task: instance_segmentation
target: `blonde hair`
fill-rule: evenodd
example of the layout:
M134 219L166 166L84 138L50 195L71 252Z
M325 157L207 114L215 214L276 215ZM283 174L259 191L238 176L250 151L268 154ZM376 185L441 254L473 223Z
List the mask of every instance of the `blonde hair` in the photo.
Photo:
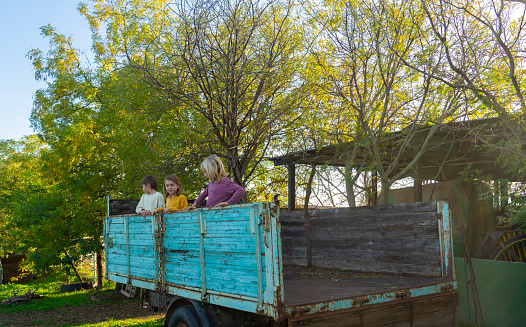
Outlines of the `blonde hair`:
M176 196L181 195L182 193L182 188L181 183L179 179L176 175L167 175L165 179L163 185L163 192L165 197L168 197L169 195L169 194L166 188L165 183L168 179L169 180L173 182L177 185L178 185L178 189L176 192Z
M220 182L223 178L228 176L228 173L226 172L222 162L216 155L210 155L202 162L200 166L206 173L208 178L212 181L216 182Z

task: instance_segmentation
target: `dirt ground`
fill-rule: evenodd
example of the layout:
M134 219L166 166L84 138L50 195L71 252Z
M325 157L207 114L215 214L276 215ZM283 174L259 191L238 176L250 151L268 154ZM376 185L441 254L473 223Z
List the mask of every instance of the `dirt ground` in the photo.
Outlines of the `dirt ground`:
M100 300L110 300L112 303L94 301L90 304L81 306L69 307L63 307L58 309L47 311L35 311L19 313L0 313L0 327L24 327L28 326L51 327L70 325L76 325L88 323L98 323L110 320L121 320L134 318L137 319L162 318L164 315L155 312L140 308L140 302L128 299L120 294L112 294Z

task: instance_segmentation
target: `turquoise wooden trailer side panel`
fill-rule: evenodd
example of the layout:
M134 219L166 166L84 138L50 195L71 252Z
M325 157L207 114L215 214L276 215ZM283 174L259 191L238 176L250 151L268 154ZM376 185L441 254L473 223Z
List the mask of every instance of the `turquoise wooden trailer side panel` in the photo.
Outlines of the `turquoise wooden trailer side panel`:
M118 282L244 311L266 315L280 322L287 318L291 322L298 322L313 317L374 306L392 304L417 298L423 298L439 294L455 293L457 288L454 267L452 261L451 222L449 208L445 202L438 202L434 212L428 212L434 219L434 231L437 235L437 262L440 266L440 275L428 284L401 289L394 285L388 290L320 301L297 304L285 303L281 233L279 210L275 203L265 202L231 206L224 208L209 208L144 217L134 215L110 216L105 219L104 232L106 251L106 278Z
M188 212L179 212L145 217L130 215L108 217L105 221L106 263L107 279L147 289L162 291L187 298L206 301L215 304L278 318L277 305L283 302L283 293L279 285L283 285L279 216L279 210L274 203L253 203L222 208L198 209Z

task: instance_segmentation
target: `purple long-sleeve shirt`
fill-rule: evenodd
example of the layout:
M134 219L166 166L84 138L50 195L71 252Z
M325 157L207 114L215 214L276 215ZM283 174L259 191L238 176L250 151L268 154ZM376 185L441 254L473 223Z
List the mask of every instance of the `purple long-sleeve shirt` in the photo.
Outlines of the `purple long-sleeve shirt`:
M241 187L225 176L219 183L212 181L207 187L200 195L195 201L196 205L200 204L204 199L208 197L206 207L213 207L218 204L222 202L226 202L230 205L237 204L244 194L245 190Z

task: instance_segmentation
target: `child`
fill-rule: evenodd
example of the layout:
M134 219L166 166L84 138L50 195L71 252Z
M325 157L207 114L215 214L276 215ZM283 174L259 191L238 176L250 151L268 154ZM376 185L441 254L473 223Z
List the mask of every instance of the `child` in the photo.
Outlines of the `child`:
M170 175L165 178L164 183L164 194L166 198L166 208L163 209L164 213L171 211L180 210L185 208L188 206L188 202L186 198L182 193L181 184L177 176L175 175Z
M157 208L164 208L164 198L161 193L157 192L157 188L158 184L157 180L154 176L150 175L146 175L141 181L140 183L145 194L143 194L136 208L136 212L141 214L145 218L147 214L152 214L159 210Z
M190 207L185 208L185 210L195 209L197 205L203 201L208 197L206 207L217 207L237 204L245 192L245 190L225 176L229 175L227 174L221 161L216 155L209 155L201 164L201 169L206 177L211 181L207 187Z

